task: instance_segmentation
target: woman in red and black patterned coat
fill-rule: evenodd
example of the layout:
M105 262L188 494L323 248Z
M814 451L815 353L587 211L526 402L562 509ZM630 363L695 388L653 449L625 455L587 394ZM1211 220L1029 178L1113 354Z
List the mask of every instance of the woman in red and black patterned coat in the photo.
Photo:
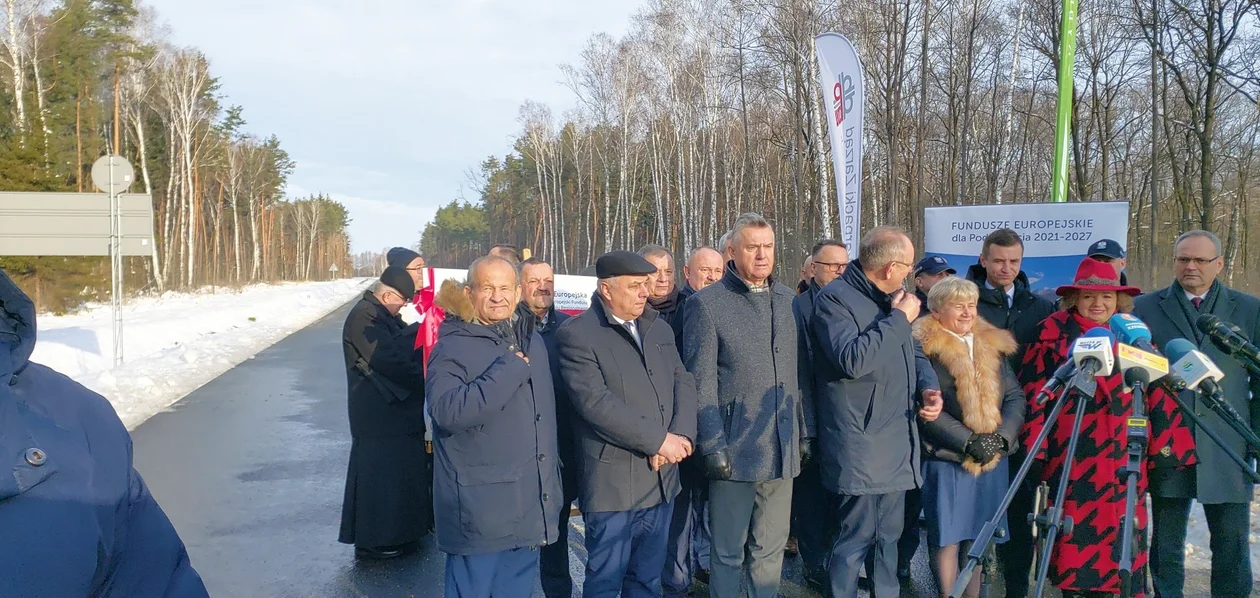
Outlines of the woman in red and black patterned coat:
M1120 593L1119 563L1121 547L1120 532L1125 507L1126 486L1120 483L1119 472L1127 463L1126 417L1132 414L1132 394L1124 391L1122 374L1098 378L1097 392L1084 400L1085 413L1064 505L1065 515L1072 518L1076 527L1070 536L1060 535L1052 551L1049 581L1067 597L1094 597ZM1084 332L1106 324L1114 313L1130 311L1138 289L1121 285L1113 266L1088 258L1079 265L1074 284L1058 288L1062 308L1041 323L1036 341L1027 348L1019 376L1028 398L1036 395L1054 370L1068 359L1069 346ZM1195 463L1194 440L1174 402L1157 386L1150 389L1145 404L1150 420L1150 439L1145 469L1139 478L1138 491L1145 494L1149 469L1185 467ZM1037 453L1034 474L1051 484L1051 498L1065 464L1076 404L1067 404L1042 450ZM1144 580L1148 553L1148 523L1144 500L1138 499L1134 561L1135 579ZM1044 427L1046 416L1058 397L1041 406L1031 401L1021 438L1027 451Z

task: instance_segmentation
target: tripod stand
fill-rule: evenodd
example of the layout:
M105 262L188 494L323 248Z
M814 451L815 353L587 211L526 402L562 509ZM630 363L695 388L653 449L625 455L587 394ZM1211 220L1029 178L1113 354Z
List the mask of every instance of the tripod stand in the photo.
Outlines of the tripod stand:
M1150 376L1145 370L1134 368L1125 372L1125 384L1132 388L1133 405L1132 414L1126 421L1127 451L1127 459L1125 467L1120 472L1121 479L1126 485L1126 495L1125 510L1121 527L1121 554L1119 562L1119 573L1121 584L1121 597L1129 598L1134 595L1132 591L1136 508L1139 496L1138 483L1149 438L1149 421L1145 413L1143 401L1146 387L1150 381Z
M1075 414L1063 477L1059 480L1054 506L1047 508L1045 514L1034 517L1032 522L1046 530L1040 537L1039 544L1043 543L1035 596L1040 598L1044 591L1044 582L1049 570L1051 549L1060 527L1070 534L1073 522L1070 518L1065 518L1062 507L1085 410L1084 402L1096 392L1097 382L1093 376L1082 376L1079 372L1071 381L1047 416L1044 426L1029 450L1030 458L1025 459L1013 480L996 513L982 528L968 553L968 562L959 575L950 593L950 598L957 598L962 595L983 558L998 537L1005 537L1007 532L1000 526L1015 496L1036 461L1033 457L1044 447L1057 421L1069 400L1075 399ZM1040 401L1044 395L1039 395L1034 401Z

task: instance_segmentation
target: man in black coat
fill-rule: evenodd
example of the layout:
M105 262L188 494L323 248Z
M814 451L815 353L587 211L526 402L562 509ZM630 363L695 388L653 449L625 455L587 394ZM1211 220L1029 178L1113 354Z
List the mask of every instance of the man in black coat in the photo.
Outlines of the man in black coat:
M415 291L412 279L405 269L392 265L350 311L343 328L343 349L347 373L349 418L352 443L343 505L339 542L356 545L356 557L380 559L396 557L427 533L432 505L425 474L428 460L424 445L424 375L422 365L413 356L414 336L398 316L399 310L410 301Z
M952 268L944 257L938 256L926 256L915 265L913 277L915 288L915 294L919 299L922 306L927 306L927 294L935 284L950 276L956 275L956 270ZM925 307L920 314L920 318L927 317L930 313Z
M980 288L978 314L994 326L1008 330L1014 335L1019 348L1009 359L1013 371L1019 373L1026 347L1034 341L1040 323L1056 310L1054 302L1031 292L1026 274L1021 270L1024 248L1022 240L1014 230L1000 229L989 234L984 240L979 263L970 268L967 277ZM1033 542L1031 526L1025 523L1032 510L1035 490L1029 478L1019 489L1009 509L1010 540L997 548L1009 598L1023 598L1027 596L1033 560ZM1012 477L1017 473L1025 457L1023 450L1010 457L1010 473Z
M705 477L700 459L694 456L681 463L679 470L682 489L675 503L672 517L665 570L662 580L663 595L672 598L686 596L694 577L707 583L709 566L710 532L705 512L708 494L708 481ZM672 323L676 343L680 350L683 345L683 315L688 298L721 279L725 263L720 253L709 247L701 247L692 251L684 268L684 285L678 296L679 305Z
M656 269L650 276L648 303L671 328L681 328L681 306L684 299L675 279L675 261L671 252L663 246L649 244L639 249L638 254Z
M539 547L558 542L558 514L564 506L558 452L555 397L547 348L530 320L521 319L516 310L521 291L515 266L501 258L487 255L469 265L467 284L461 289L452 281L445 282L434 302L447 312L437 342L428 358L427 402L434 427L434 500L438 549L446 553L445 595L500 598L529 597L539 577Z
M579 499L586 527L587 572L583 595L588 598L646 598L660 596L673 501L680 490L678 464L692 452L696 423L696 398L693 378L684 368L675 345L672 330L653 310L647 308L650 281L657 268L636 253L616 251L600 257L595 264L600 285L590 308L560 328L557 337L563 379L577 416L581 477Z
M1089 249L1088 257L1106 263L1112 264L1116 268L1121 286L1128 286L1126 271L1127 265L1127 253L1120 243L1111 239L1103 239L1092 244Z
M1198 465L1176 470L1155 470L1149 479L1153 530L1150 551L1151 570L1156 594L1164 598L1183 597L1186 527L1193 500L1203 505L1211 536L1211 596L1229 598L1250 596L1252 584L1248 539L1250 524L1249 504L1253 499L1253 484L1214 441L1194 430ZM1174 272L1176 279L1171 286L1136 299L1133 314L1148 323L1156 346L1165 346L1174 338L1183 338L1197 345L1225 374L1220 383L1223 400L1234 408L1254 430L1260 430L1260 376L1252 375L1238 359L1224 352L1195 325L1199 317L1209 313L1240 328L1244 336L1254 343L1260 340L1260 302L1255 297L1227 288L1217 279L1224 266L1221 241L1211 232L1196 230L1183 233L1174 246ZM1246 442L1190 390L1180 396L1204 421L1204 425L1216 431L1237 455L1247 456Z
M805 580L816 588L827 586L825 563L830 550L835 526L829 524L833 521L834 503L833 497L822 485L817 460L802 467L801 474L794 480L791 528L791 536L797 540L797 547L802 558ZM801 361L811 364L813 348L809 342L811 323L814 313L813 300L817 293L845 272L850 262L847 245L833 239L823 239L813 246L810 256L812 274L807 289L793 298L792 309L798 330L798 351ZM812 384L812 374L805 379Z
M518 264L521 288L521 300L517 309L518 317L534 319L536 329L546 345L555 392L556 416L564 503L559 512L559 535L557 541L544 546L540 551L540 572L542 589L547 598L569 598L572 594L572 580L569 566L568 525L572 502L578 497L578 459L571 404L560 381L559 358L556 341L558 328L571 317L554 308L554 271L550 264L541 258L534 256Z
M821 474L823 486L836 495L839 529L829 564L831 596L856 596L859 572L869 552L874 551L873 597L899 596L897 545L904 527L904 492L921 487L919 434L915 414L928 422L938 417L943 404L935 372L912 335L911 323L920 315L919 299L901 288L910 271L915 248L902 229L879 226L862 237L858 260L853 262L841 277L817 293L811 325L818 428L821 445Z

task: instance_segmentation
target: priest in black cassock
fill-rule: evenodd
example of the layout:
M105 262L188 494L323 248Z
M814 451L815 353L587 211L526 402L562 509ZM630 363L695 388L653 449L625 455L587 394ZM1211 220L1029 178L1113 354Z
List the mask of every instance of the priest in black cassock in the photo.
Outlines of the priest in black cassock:
M343 327L343 345L348 381L348 411L352 442L342 513L339 542L356 545L356 558L385 559L401 556L427 532L432 510L432 498L424 475L428 459L424 445L425 424L424 419L425 384L422 364L414 356L415 325L408 327L397 314L416 294L413 280L404 267L390 266L352 309Z

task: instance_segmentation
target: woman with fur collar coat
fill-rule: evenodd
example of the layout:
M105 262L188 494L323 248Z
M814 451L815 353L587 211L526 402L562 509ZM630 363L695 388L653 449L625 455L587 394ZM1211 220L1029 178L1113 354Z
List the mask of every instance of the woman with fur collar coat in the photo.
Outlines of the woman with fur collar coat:
M918 319L914 326L915 335L938 376L944 401L943 411L935 422L919 422L924 453L922 497L932 565L942 596L948 596L960 571L960 554L967 552L984 524L995 515L1009 485L1006 457L1019 448L1018 435L1022 425L1026 399L1006 358L1018 349L1013 335L986 322L977 313L979 289L973 282L951 276L934 285L928 295L929 316ZM979 596L983 576L977 571L964 595Z

